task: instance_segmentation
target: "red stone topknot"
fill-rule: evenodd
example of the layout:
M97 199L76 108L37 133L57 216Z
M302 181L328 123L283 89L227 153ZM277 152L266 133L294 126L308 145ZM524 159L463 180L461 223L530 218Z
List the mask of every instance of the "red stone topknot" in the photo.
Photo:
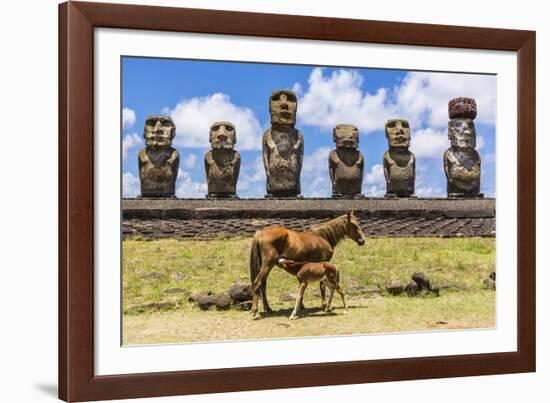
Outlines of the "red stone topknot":
M477 115L477 107L475 99L466 97L459 97L453 99L449 101L448 107L449 117L450 119L457 118L466 118L475 119Z

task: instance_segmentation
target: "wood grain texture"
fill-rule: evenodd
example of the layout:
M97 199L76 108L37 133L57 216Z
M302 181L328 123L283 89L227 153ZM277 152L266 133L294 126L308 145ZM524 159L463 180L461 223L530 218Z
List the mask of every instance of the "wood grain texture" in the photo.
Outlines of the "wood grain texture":
M535 371L535 96L535 32L526 31L312 17L142 6L68 2L59 6L59 376L59 398L68 401L78 401L314 386L525 372ZM94 376L93 303L94 200L93 129L93 29L103 27L321 40L518 51L518 352L506 353L292 365L108 376Z

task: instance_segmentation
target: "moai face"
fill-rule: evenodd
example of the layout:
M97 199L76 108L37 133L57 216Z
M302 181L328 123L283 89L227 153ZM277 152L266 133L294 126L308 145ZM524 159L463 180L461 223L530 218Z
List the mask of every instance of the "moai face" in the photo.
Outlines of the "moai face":
M271 118L271 123L273 124L294 126L296 121L297 99L294 92L287 90L280 90L276 91L273 91L270 98L269 107Z
M385 127L385 134L388 141L389 147L393 148L397 148L408 149L410 145L410 132L409 121L402 119L391 119L386 122Z
M212 124L210 128L209 139L213 149L233 149L236 142L236 131L234 126L231 122L221 121Z
M167 148L171 146L173 138L174 138L176 129L175 125L171 118L163 115L159 115L157 116L151 116L147 118L144 129L144 137L147 148Z
M448 137L451 142L451 146L456 148L463 149L474 149L476 146L476 131L473 119L467 118L456 118L449 121L448 126Z
M357 127L350 125L346 124L342 124L336 126L333 130L333 140L335 143L337 148L344 148L357 149L359 145L359 133Z

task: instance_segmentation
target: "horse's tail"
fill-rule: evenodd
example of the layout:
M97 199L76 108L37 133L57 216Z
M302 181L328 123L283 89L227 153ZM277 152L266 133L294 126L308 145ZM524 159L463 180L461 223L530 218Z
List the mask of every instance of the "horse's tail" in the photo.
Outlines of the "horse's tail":
M255 279L259 273L261 266L261 255L259 247L259 236L260 232L255 232L257 233L253 236L250 255L250 277L252 286L254 286Z

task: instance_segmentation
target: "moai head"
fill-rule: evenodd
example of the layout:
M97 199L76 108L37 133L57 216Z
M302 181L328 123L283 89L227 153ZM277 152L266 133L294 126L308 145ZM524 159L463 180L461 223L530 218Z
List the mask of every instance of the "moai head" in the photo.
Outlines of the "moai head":
M452 147L464 149L472 149L476 147L476 132L473 119L475 119L477 112L477 106L475 100L471 98L460 97L450 100L448 107L450 120L448 124L448 137L451 142Z
M231 122L225 121L220 121L212 124L210 128L209 136L209 140L211 144L213 149L233 149L236 142L236 131L234 126Z
M476 131L474 123L472 119L464 118L456 118L449 121L448 126L448 138L450 139L452 147L463 149L474 149L476 146Z
M335 143L337 148L344 148L357 149L359 145L359 133L357 127L347 124L341 124L336 126L333 130L333 140Z
M385 127L385 135L388 140L388 144L390 148L405 149L409 148L411 139L409 122L404 119L391 119L386 122Z
M271 124L294 126L296 121L297 99L295 93L289 90L277 90L272 92L269 103L269 109L271 117Z
M149 116L145 122L144 133L144 137L147 148L166 148L170 147L176 132L176 128L174 123L170 117L162 115L158 115L154 116Z

